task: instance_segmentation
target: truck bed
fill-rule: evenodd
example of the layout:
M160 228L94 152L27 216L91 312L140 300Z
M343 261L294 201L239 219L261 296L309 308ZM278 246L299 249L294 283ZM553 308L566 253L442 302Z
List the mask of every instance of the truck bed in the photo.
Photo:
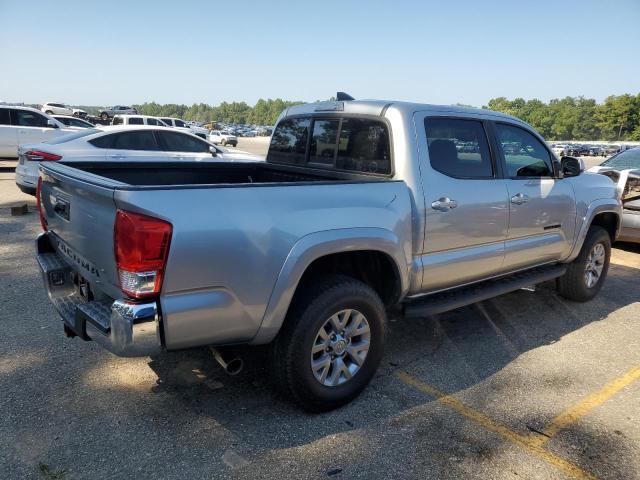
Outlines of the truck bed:
M329 171L292 166L271 164L265 162L245 163L181 162L159 163L73 162L67 163L58 163L84 172L131 186L179 186L202 185L259 184L348 181L372 181L384 179L384 177L345 172Z

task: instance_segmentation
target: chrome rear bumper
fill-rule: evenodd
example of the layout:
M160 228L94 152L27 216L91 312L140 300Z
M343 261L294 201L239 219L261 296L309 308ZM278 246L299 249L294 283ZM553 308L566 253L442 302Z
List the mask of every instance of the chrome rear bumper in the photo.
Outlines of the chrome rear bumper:
M54 251L45 232L36 239L37 259L48 295L63 320L66 333L70 336L78 336L85 340L92 340L116 355L126 357L147 356L160 353L162 349L159 315L156 302L144 303L135 303L122 299L89 301L79 293L73 279L74 275L73 271L63 258Z

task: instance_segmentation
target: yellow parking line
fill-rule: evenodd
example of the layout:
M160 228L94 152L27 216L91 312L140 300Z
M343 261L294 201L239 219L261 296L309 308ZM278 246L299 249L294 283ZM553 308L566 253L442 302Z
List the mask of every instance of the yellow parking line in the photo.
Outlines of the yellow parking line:
M487 430L498 434L507 440L557 468L567 474L581 480L597 478L577 466L543 448L531 437L518 434L507 427L495 421L486 415L465 405L455 398L419 380L403 371L396 372L397 377L405 383L435 398L442 404L447 406L475 422Z
M571 424L575 422L592 410L596 408L620 391L622 389L640 378L640 365L626 372L626 373L610 382L598 391L588 396L578 403L563 412L554 418L542 431L547 436L542 436L536 437L536 444L542 445L559 432Z

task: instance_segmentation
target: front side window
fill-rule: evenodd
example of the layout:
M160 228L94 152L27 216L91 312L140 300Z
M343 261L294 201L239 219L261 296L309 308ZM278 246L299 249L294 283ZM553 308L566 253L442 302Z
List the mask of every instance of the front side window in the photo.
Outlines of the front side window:
M186 124L181 120L175 120L175 126L178 127L184 128L188 128Z
M156 135L159 135L163 142L165 151L176 152L191 152L196 153L209 152L209 144L196 138L194 138L189 135L173 131L156 132Z
M162 118L161 120L169 126L172 126L172 122L170 118Z
M126 150L155 151L159 150L156 140L152 131L147 130L143 131L124 132L115 134L110 148L115 149Z
M27 127L48 127L48 119L42 115L31 111L25 110L12 110L12 124L15 125Z
M158 120L152 118L148 118L147 121L147 125L152 125L157 126L161 124L157 121Z
M316 120L314 122L311 142L310 146L309 163L318 163L333 166L338 144L338 140L339 120Z
M505 124L497 123L495 126L497 140L502 149L505 160L507 170L506 175L512 178L549 177L553 176L552 160L548 151L538 139L532 134L521 128Z
M304 163L305 159L307 141L309 136L310 118L292 118L281 121L276 128L272 136L268 154L268 161L279 163L297 164Z
M493 178L493 169L487 137L482 122L475 120L429 117L424 120L431 168L448 176L456 178Z
M352 118L344 118L341 125L336 162L336 168L367 173L391 174L390 140L387 128L384 123L375 120Z
M130 117L128 123L130 125L143 125L144 123L142 118L140 117Z
M124 122L123 118L121 117L114 117L112 123L112 125L122 125Z

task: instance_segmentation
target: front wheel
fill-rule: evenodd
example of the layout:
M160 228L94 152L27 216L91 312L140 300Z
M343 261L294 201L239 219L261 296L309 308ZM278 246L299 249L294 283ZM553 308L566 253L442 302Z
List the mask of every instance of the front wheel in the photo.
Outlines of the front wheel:
M592 226L588 232L579 255L568 267L567 272L557 280L557 289L560 295L573 301L584 302L593 299L601 288L607 275L610 261L611 249L611 240L607 231L600 226Z
M313 412L328 411L350 402L365 388L375 374L382 358L386 332L386 316L385 309L378 295L367 285L352 278L331 274L303 287L303 291L297 293L281 331L272 346L272 369L276 382L285 395L295 401L306 410Z

